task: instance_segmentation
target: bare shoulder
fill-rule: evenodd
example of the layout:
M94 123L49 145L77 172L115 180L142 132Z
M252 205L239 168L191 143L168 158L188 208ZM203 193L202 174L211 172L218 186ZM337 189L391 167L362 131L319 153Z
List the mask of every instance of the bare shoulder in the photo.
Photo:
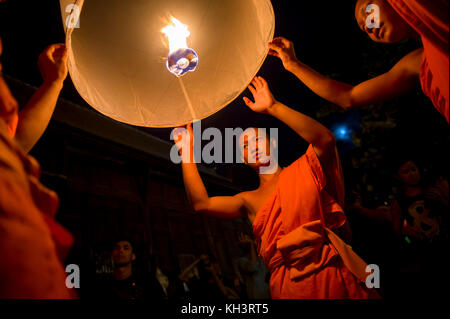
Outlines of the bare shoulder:
M422 63L423 63L423 56L424 50L425 49L421 48L411 52L405 56L399 61L395 67L402 70L414 75L419 76Z
M254 191L248 191L242 192L234 196L244 201L248 201L250 197L255 194L256 190L252 190Z

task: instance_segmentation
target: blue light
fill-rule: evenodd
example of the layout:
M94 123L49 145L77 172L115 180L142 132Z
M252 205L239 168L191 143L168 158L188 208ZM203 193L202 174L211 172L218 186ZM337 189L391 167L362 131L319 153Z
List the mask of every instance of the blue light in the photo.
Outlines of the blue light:
M351 130L350 130L345 126L338 126L334 131L334 133L337 139L342 140L346 140L351 138Z

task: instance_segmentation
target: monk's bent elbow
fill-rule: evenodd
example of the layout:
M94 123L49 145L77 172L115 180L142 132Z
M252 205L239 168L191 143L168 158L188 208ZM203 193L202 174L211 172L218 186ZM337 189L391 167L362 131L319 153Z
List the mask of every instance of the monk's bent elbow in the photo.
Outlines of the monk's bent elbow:
M355 87L352 87L348 92L341 97L337 104L342 108L346 110L350 110L362 106L360 102L358 102L358 99L355 92Z
M339 106L345 110L350 110L356 107L355 103L354 105L351 101L343 103L342 102L337 105Z
M324 148L329 149L335 150L334 149L336 146L336 138L332 132L330 131L328 131L328 132L325 137L324 137L322 142L324 147Z
M193 204L193 208L196 213L200 213L201 214L206 212L208 207L208 203L206 202L201 201Z
M349 110L359 107L357 106L361 106L350 96L347 96L349 97L346 97L337 102L337 105L344 109L345 110Z

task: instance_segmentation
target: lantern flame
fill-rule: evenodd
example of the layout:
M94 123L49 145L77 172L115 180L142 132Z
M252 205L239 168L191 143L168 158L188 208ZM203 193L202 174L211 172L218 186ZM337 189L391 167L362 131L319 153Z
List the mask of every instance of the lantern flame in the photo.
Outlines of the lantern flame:
M161 32L165 34L168 37L170 53L172 53L180 49L188 49L187 43L187 39L190 35L190 32L188 31L188 27L172 16L170 19L171 23L162 29Z
M169 41L169 47L170 51L168 56L166 65L168 70L179 78L187 73L195 71L198 65L199 61L197 53L187 45L187 39L190 35L188 27L172 16L170 19L171 23L161 30L167 37Z

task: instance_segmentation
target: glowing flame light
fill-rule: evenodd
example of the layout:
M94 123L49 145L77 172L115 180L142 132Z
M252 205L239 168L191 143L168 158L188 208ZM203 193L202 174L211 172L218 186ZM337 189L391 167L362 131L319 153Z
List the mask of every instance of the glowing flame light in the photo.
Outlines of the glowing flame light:
M199 61L197 53L187 45L187 39L190 35L188 27L175 18L171 16L171 23L162 29L161 32L167 36L169 43L169 55L167 61L167 67L169 71L179 77L189 72L195 71Z
M175 18L171 16L171 23L160 31L165 34L169 41L170 54L180 49L188 49L187 43L187 39L190 35L190 32L188 31L188 27Z

